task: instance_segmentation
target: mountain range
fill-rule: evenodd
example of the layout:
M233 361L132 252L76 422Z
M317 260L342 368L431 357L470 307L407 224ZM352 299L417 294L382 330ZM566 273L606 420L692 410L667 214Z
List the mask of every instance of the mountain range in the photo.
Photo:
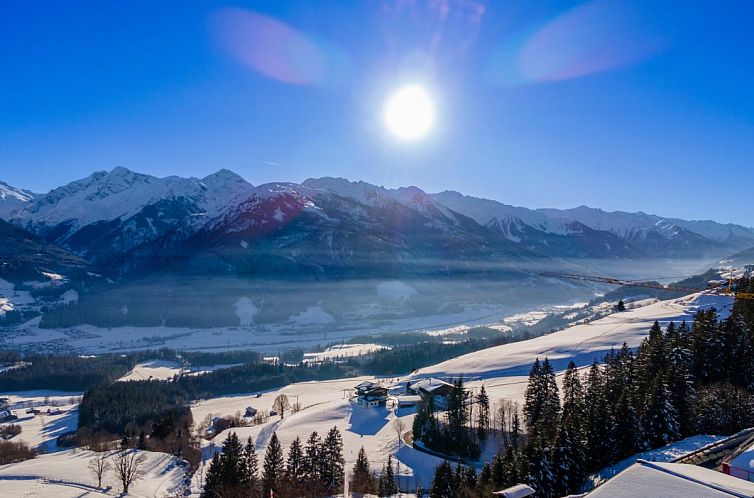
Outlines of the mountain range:
M522 208L448 191L431 195L416 187L390 189L340 178L309 179L301 183L273 183L254 186L230 170L221 170L202 179L173 176L160 178L119 167L109 171L100 171L41 195L0 183L0 236L3 246L0 269L10 279L42 271L67 272L86 269L87 274L106 274L115 284L104 293L115 293L121 301L125 293L141 296L135 289L162 287L168 280L176 300L189 303L204 299L199 291L180 288L220 278L226 287L254 285L257 292L273 281L316 288L321 283L396 279L418 281L459 278L465 289L483 286L485 282L525 282L534 289L536 277L529 268L561 266L564 261L612 261L679 258L716 258L754 247L754 229L738 225L667 218L643 213L609 212L583 206L567 210Z

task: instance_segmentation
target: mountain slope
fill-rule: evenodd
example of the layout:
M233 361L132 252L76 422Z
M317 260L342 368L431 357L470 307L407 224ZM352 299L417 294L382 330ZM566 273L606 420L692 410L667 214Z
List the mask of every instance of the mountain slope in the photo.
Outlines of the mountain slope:
M72 271L84 270L88 265L84 260L60 247L22 229L0 219L0 275L8 279L29 278L37 277L43 272L66 274Z

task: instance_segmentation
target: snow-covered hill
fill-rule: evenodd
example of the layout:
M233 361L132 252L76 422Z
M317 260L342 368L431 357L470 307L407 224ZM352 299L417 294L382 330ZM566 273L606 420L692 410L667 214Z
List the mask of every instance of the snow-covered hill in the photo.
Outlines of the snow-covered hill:
M600 361L611 348L619 349L624 342L635 348L648 333L653 322L657 321L664 325L671 321L691 323L697 311L715 307L723 318L728 314L732 305L732 297L700 293L669 301L660 301L620 313L615 313L599 320L573 326L557 332L526 341L503 345L471 353L419 370L418 376L458 376L490 378L527 375L533 359L548 357L556 370L563 370L571 360L579 366L589 365L595 360Z

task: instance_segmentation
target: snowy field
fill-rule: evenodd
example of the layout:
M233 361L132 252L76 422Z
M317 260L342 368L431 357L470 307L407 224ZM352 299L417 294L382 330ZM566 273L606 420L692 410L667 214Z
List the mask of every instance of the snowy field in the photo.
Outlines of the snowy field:
M120 495L121 487L113 473L108 472L103 479L103 486L112 488L109 492L96 488L96 478L89 468L89 463L96 453L84 450L67 450L59 452L41 455L35 459L8 465L0 465L0 496L15 497L50 497L61 498L115 496ZM179 490L186 477L185 467L178 464L176 457L163 453L140 451L145 458L142 468L144 473L142 478L133 483L127 496L136 497L159 497L168 496Z
M304 363L315 362L363 355L387 348L387 346L375 344L343 344L332 346L321 352L307 353L304 354Z
M548 357L556 370L564 370L571 359L579 366L589 365L596 359L600 361L611 348L620 348L625 341L630 347L636 347L647 334L654 320L664 325L671 321L680 322L684 320L691 323L698 310L716 307L724 317L728 313L732 303L731 297L699 293L673 300L656 302L639 308L616 314L584 324L575 325L557 332L526 341L503 345L471 353L419 370L418 376L456 376L494 378L527 375L534 359Z
M197 375L225 368L230 368L239 364L224 364L204 366L196 366L182 367L176 362L165 360L159 360L155 359L146 361L138 364L130 371L117 380L120 381L160 380L167 380L171 379L177 375Z
M22 441L42 452L48 453L59 451L57 444L57 438L63 434L77 429L78 415L78 403L80 399L81 393L69 393L57 391L27 391L23 392L0 393L0 397L9 397L9 409L14 410L19 418L12 423L22 426L22 433L11 440L15 441ZM26 413L32 409L39 413Z

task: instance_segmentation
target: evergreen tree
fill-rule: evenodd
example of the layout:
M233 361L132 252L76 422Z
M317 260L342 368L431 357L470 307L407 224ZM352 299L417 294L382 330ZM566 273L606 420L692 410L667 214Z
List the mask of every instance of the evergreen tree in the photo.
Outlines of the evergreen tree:
M312 487L312 486L317 487L321 481L320 479L321 475L321 461L322 443L316 431L313 431L307 441L303 462L303 473L307 486Z
M526 461L528 468L527 480L530 486L537 492L537 496L543 498L555 498L555 479L549 453L549 449L538 444L528 444L526 450Z
M343 444L342 437L337 427L333 427L328 433L324 441L321 456L323 464L321 475L321 481L325 490L329 493L334 493L343 486L345 461L343 455Z
M612 443L610 439L609 413L605 397L603 372L596 360L587 374L585 385L585 408L586 412L585 423L585 442L587 458L587 471L596 471L600 469L606 464L612 449Z
M526 417L526 422L530 439L538 440L546 445L554 439L560 415L560 401L555 374L549 361L546 357L544 361L540 364L537 358L530 372L529 383L526 391L524 413Z
M567 367L563 379L563 406L562 410L561 423L569 428L576 437L582 438L583 434L584 418L586 410L584 404L584 392L579 373L575 364L572 360Z
M511 444L517 451L520 447L521 436L522 434L521 423L517 403L516 404L516 409L513 414L512 422L511 427Z
M721 356L719 352L721 346L717 332L718 327L717 322L717 315L714 309L705 311L701 311L696 314L691 330L691 334L690 341L694 365L693 366L693 374L696 379L703 383L707 383L719 380L719 374L723 366L716 364L717 359Z
M622 299L616 304L615 309L615 311L618 312L622 312L626 311L626 309L624 301Z
M525 393L524 412L525 421L529 434L533 433L542 416L544 401L544 395L542 387L542 367L539 358L536 359L530 370L527 386Z
M482 497L489 496L494 491L493 487L492 472L492 467L489 462L485 462L479 474L478 479L476 494L477 496Z
M494 460L492 466L492 481L496 487L505 488L512 486L522 481L519 470L520 466L518 454L511 444L503 451L499 451Z
M679 430L681 435L686 436L695 433L696 418L693 412L693 408L696 398L696 389L692 373L693 359L690 348L688 327L684 323L678 328L672 322L667 326L666 337L668 344L668 363L667 380L671 403L675 408L678 414Z
M292 442L289 448L286 464L286 481L296 490L300 489L304 483L305 476L304 471L304 454L300 438L297 436Z
M257 458L255 446L250 436L249 437L244 448L242 464L243 471L242 476L242 486L247 490L249 498L256 498L258 495L259 480L258 475L258 458Z
M223 444L222 452L214 456L209 468L204 490L204 495L211 498L231 496L248 496L248 491L245 487L244 477L246 473L246 467L243 447L235 433L230 433Z
M629 393L623 393L612 411L611 422L611 439L614 443L613 461L619 461L640 451L643 447L643 431L641 421L632 402Z
M209 498L220 498L222 496L222 488L223 484L222 479L222 465L220 462L220 454L216 453L213 456L207 471L205 479L203 492L202 496Z
M280 490L284 474L284 460L283 451L276 433L273 433L266 451L263 465L262 480L262 497L271 496L271 492L276 493Z
M436 468L429 495L430 498L452 498L456 496L458 491L452 467L446 460Z
M383 468L378 480L378 496L382 497L394 495L398 493L398 487L394 470L393 468L392 455L389 455L387 462Z
M490 404L489 397L486 392L484 385L483 384L477 397L477 432L479 439L483 441L486 439L490 424Z
M552 469L554 476L554 486L555 496L563 496L577 493L586 476L585 467L586 458L582 441L578 434L573 433L568 424L561 424L553 446L552 455Z
M654 448L666 445L678 439L679 435L678 418L677 412L670 402L670 396L667 386L662 378L658 378L654 383L648 399L647 410L645 416L645 427L646 439L650 446Z
M367 455L363 447L359 451L352 473L352 479L349 488L351 492L358 494L372 494L376 492L376 487L374 479L372 475Z

